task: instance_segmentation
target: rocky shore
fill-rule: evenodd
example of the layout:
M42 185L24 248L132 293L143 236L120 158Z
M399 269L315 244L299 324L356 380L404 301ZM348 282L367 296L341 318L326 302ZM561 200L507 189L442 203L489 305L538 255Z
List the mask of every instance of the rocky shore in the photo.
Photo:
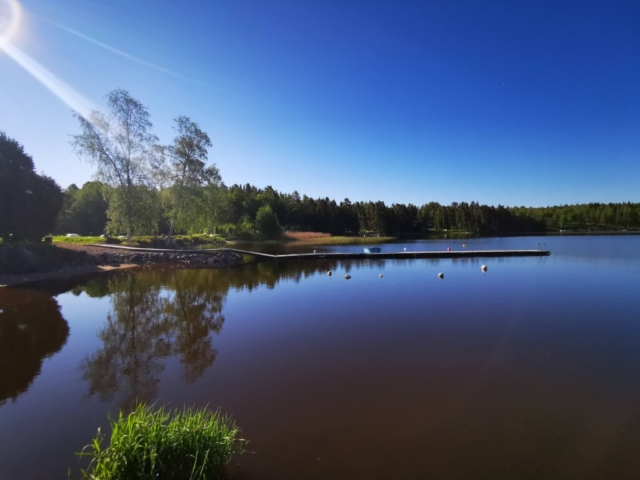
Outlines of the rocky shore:
M242 255L232 251L222 249L214 252L198 253L177 251L171 252L135 251L74 244L57 244L53 246L47 245L4 247L0 248L0 285L14 285L44 279L67 278L76 274L81 275L94 272L111 271L115 269L158 264L167 264L182 267L229 267L242 263Z
M94 262L95 265L116 266L123 264L145 265L160 264L174 264L193 267L228 267L236 265L242 261L242 255L231 251L223 250L213 253L200 254L192 253L182 253L178 251L174 253L163 252L159 253L147 252L125 252L117 250L89 256L85 261Z

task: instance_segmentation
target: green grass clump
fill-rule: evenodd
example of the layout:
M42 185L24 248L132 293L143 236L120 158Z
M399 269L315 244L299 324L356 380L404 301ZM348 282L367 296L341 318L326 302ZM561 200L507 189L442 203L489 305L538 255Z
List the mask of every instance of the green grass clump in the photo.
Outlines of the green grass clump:
M179 480L213 480L223 478L233 454L242 453L244 441L238 437L239 431L234 422L220 413L206 408L200 409L169 410L165 408L154 409L141 403L129 415L120 412L118 419L111 422L111 435L109 447L103 448L104 435L98 429L98 435L79 455L92 457L88 470L83 471L83 478L94 480Z
M86 244L105 243L105 238L97 236L89 236L67 237L62 235L60 236L53 236L53 243L65 243L82 244Z
M195 234L193 235L173 235L169 248L186 249L198 249L217 248L226 245L226 241L220 236L213 236L202 234ZM133 236L131 242L122 241L123 245L145 248L166 248L166 238L162 237L144 236Z

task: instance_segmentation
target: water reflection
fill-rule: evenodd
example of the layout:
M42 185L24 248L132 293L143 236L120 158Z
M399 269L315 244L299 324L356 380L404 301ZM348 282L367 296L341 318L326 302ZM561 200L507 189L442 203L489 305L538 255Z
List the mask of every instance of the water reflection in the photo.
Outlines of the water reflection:
M100 349L84 359L81 365L82 377L89 383L88 396L96 395L103 401L117 400L123 408L130 408L138 401L152 401L156 396L160 377L168 357L177 356L182 367L182 376L186 382L192 383L199 379L214 362L217 355L212 335L220 332L224 323L223 306L229 290L253 290L262 285L271 290L282 280L300 281L310 276L339 268L348 270L364 267L368 262L328 261L268 262L249 265L244 267L223 270L211 269L186 270L159 268L137 273L126 273L108 278L100 278L70 289L74 295L86 294L91 297L109 297L111 306L104 325L97 334L102 345ZM377 266L384 267L384 261L376 261Z
M81 288L93 296L110 295L111 307L104 327L97 333L103 347L85 359L82 364L83 378L89 382L89 396L97 395L103 400L110 400L117 396L123 408L129 408L137 401L151 401L156 395L160 374L164 368L164 358L177 355L183 368L183 377L188 382L194 382L214 363L217 352L212 345L211 333L219 333L224 322L222 307L226 293L209 284L203 276L184 271L169 270L117 276L107 280L96 280Z
M18 396L26 392L34 380L40 373L43 360L59 352L66 342L69 334L69 326L62 316L57 301L46 293L33 290L24 290L17 294L14 290L0 289L0 406L10 400L15 401Z
M169 332L162 316L162 302L159 289L148 283L144 277L130 274L109 279L107 284L111 295L111 310L107 316L106 325L97 333L103 347L82 362L83 378L89 382L89 395L99 395L102 400L111 400L116 393L120 396L120 401L124 407L129 407L137 400L149 400L154 397L157 387L159 373L165 368L161 360L170 354ZM90 284L91 289L96 287Z

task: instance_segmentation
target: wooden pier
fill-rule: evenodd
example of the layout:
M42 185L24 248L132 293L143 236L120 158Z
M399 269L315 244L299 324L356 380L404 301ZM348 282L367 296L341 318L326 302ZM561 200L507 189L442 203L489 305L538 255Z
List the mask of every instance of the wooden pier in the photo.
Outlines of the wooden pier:
M333 259L409 259L426 258L435 259L444 258L508 257L549 256L552 252L545 250L482 250L440 251L405 251L373 253L355 252L317 253L300 253L275 255L255 252L251 252L230 248L228 250L236 252L245 255L253 255L260 258L269 259Z
M420 258L433 259L468 258L491 257L517 257L548 256L552 253L547 250L467 250L445 251L394 251L375 253L353 252L334 252L277 254L279 255L248 251L232 248L179 250L130 247L125 247L118 245L105 245L101 244L96 246L125 250L153 253L194 254L210 254L225 250L234 252L244 255L251 255L261 260L326 259L352 259L356 260L375 259L416 259Z

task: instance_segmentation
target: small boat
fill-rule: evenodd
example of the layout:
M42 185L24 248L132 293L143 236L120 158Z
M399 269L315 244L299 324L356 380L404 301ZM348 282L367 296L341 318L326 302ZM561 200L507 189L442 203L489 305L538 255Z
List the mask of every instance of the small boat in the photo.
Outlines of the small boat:
M364 253L379 253L381 252L381 248L379 247L371 247L369 248L364 248Z

